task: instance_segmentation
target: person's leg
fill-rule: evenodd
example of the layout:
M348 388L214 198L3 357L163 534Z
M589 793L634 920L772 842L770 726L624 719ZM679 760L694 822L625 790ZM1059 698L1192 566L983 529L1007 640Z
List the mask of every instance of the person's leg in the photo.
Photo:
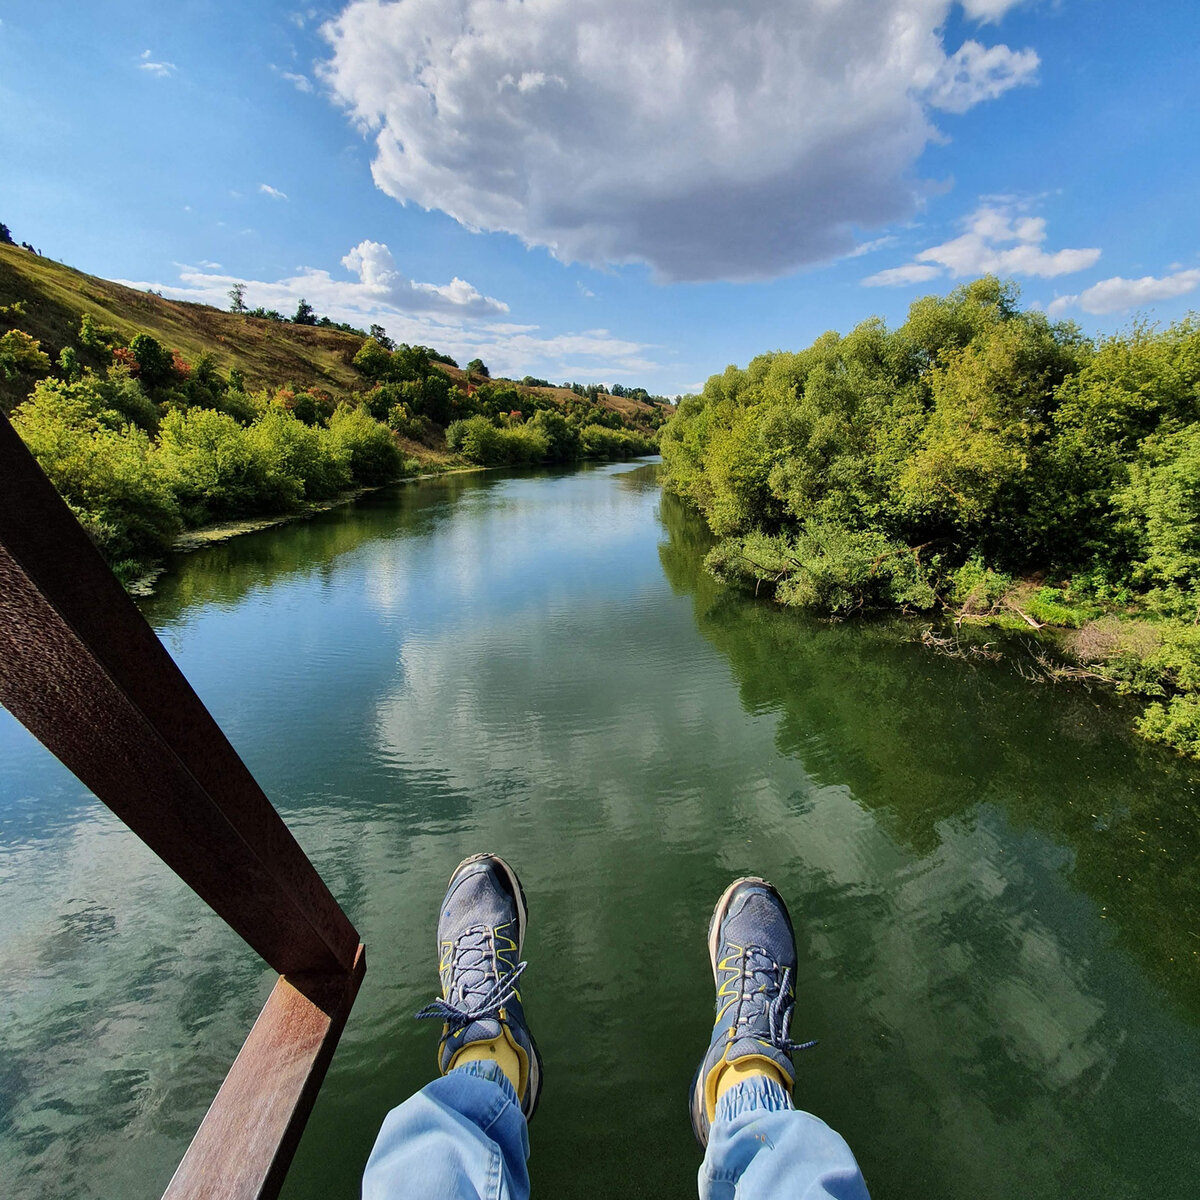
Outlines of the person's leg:
M700 1200L819 1200L868 1200L867 1190L854 1156L843 1139L815 1116L794 1109L790 1095L796 1077L791 1052L813 1045L790 1042L789 1030L795 999L796 944L786 907L776 890L761 879L749 878L732 883L717 903L709 929L709 950L717 992L715 1024L710 1044L697 1072L690 1099L693 1128L706 1153L699 1175Z
M438 1064L443 1076L387 1114L363 1176L363 1200L416 1196L453 1200L482 1197L492 1200L527 1200L529 1193L527 1120L532 1117L541 1091L541 1059L527 1027L517 983L526 965L519 960L528 915L524 895L514 871L498 856L478 855L466 860L455 870L442 905L438 928L439 972L443 994L417 1016L441 1018L443 1025Z

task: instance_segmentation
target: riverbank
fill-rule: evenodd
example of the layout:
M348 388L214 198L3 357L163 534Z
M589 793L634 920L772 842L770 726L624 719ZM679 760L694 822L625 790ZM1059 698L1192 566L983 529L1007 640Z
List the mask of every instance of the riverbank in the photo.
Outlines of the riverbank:
M1142 701L1145 707L1133 723L1137 734L1192 758L1200 758L1200 626L1131 605L1117 606L1071 595L1069 587L1048 587L1026 580L1008 587L988 602L979 597L966 601L957 612L947 612L940 623L924 625L919 639L935 652L957 658L1012 658L1020 674L1031 682L1098 686ZM1014 638L1028 634L1014 651Z
M452 474L474 473L491 469L474 465L456 466L403 477L385 484L355 488L330 499L311 502L294 511L214 522L183 532L172 542L170 549L171 556L187 554L248 534L259 532L312 517L352 503L367 494L400 484L430 479ZM158 581L170 566L170 559L156 563L124 583L129 594L141 598L152 595Z

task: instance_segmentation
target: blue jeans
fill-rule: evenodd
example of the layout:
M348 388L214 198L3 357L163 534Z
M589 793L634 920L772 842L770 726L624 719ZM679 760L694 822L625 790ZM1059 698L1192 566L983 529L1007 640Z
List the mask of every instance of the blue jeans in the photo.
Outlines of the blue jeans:
M363 1200L398 1200L402 1197L438 1200L529 1200L528 1131L512 1085L494 1062L473 1061L451 1071L387 1114L364 1173ZM815 1116L793 1109L790 1097L779 1085L760 1077L737 1084L720 1098L698 1181L700 1200L868 1200L867 1190L854 1156L843 1139Z

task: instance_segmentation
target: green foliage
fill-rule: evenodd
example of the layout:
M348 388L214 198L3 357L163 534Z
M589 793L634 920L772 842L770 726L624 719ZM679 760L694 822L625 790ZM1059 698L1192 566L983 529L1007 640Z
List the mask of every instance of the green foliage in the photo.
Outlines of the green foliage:
M297 482L281 477L277 461L259 440L248 437L246 429L231 416L210 409L172 410L163 421L157 455L162 475L176 497L186 523L192 527L212 520L293 507L303 493Z
M447 444L450 449L457 450L470 461L484 466L511 465L523 465L545 461L549 452L549 438L539 430L524 425L511 428L500 427L481 414L452 423L447 430Z
M1148 601L1161 612L1190 619L1200 616L1200 421L1173 432L1149 435L1141 444L1136 458L1128 465L1128 483L1113 494L1112 507L1128 531L1133 549L1130 573L1133 584L1146 590Z
M109 361L113 348L125 346L125 340L116 329L97 323L89 312L82 315L78 338L80 345L96 353L105 361Z
M402 460L394 438L387 428L362 410L343 405L335 411L329 425L329 437L335 453L346 462L355 481L366 486L376 486L393 480L401 473Z
M1093 347L1073 325L1020 309L1015 286L984 278L942 297L918 299L898 330L870 320L843 337L827 332L805 351L765 355L709 379L700 395L683 398L661 435L667 486L702 509L713 531L726 539L708 559L715 574L766 588L779 600L838 614L873 607L926 608L952 604L962 615L1002 620L1016 609L1039 622L1084 631L1108 606L1134 606L1189 625L1200 617L1200 325L1194 317L1162 331L1140 326ZM1185 731L1192 676L1169 657L1182 643L1164 632L1159 651L1124 651L1102 666L1125 688L1163 697L1145 728L1186 748ZM1069 587L1014 582L1030 574L1041 580L1074 580Z
M353 364L361 373L371 379L380 380L386 379L391 372L393 361L391 352L375 339L367 339L354 357Z
M705 564L720 578L766 584L781 604L816 609L840 616L870 608L895 607L926 610L938 603L927 569L911 549L876 532L852 531L839 524L812 521L794 537L771 535L756 531L740 537L727 538L711 551Z
M40 342L21 330L11 330L0 336L0 379L11 380L21 375L35 376L47 373L50 369L50 358L40 349Z
M490 374L488 369L482 360L477 357L469 361L465 369L468 376L480 376L485 378L489 378Z
M147 388L161 387L173 381L175 374L172 355L158 340L148 334L138 333L130 342L129 349L136 364L139 378Z
M13 426L109 561L140 559L162 553L181 525L176 502L151 453L149 434L133 425L115 425L96 412L90 398L79 390L48 380L37 385L29 399L15 411Z
M950 597L961 611L975 613L992 610L1000 601L1012 584L1012 577L987 567L978 557L973 557L950 574Z

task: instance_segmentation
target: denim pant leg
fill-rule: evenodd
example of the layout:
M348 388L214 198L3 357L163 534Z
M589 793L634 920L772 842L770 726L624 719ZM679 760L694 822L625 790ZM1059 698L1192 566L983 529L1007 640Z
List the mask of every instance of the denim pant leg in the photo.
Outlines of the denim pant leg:
M757 1076L735 1085L719 1099L705 1157L699 1173L699 1200L870 1200L857 1162L844 1139L816 1117L793 1108L789 1095L778 1083Z
M472 1061L450 1071L392 1110L385 1119L363 1174L362 1200L403 1200L408 1197L441 1200L529 1200L529 1181L526 1163L529 1152L527 1124L510 1081L493 1061Z

